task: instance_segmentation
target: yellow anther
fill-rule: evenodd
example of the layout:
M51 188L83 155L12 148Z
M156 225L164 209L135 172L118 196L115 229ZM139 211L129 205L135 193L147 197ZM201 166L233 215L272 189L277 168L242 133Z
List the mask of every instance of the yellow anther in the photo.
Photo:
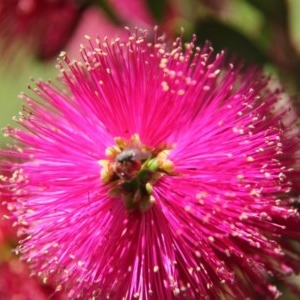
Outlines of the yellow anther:
M98 163L99 165L105 168L106 167L108 167L109 163L109 161L107 160L99 160Z
M146 163L145 168L149 169L153 171L157 170L159 166L158 162L156 158L150 160Z
M123 149L125 149L128 143L126 140L120 137L116 137L115 140L116 146L117 144L118 148Z
M117 154L121 153L121 149L120 148L116 146L111 146L113 147L108 147L105 151L105 155L109 158L113 159L115 158Z
M134 145L138 146L142 145L141 144L140 138L138 134L133 134L131 138L131 142L132 141Z
M160 169L166 171L164 172L170 173L174 172L174 165L172 161L167 159L163 161L159 161L159 167Z
M153 191L153 187L151 183L149 182L147 182L145 186L145 188L148 194L151 195Z
M110 172L108 167L104 167L102 169L101 168L100 177L103 183L109 183L110 179L111 181L112 176L111 172Z

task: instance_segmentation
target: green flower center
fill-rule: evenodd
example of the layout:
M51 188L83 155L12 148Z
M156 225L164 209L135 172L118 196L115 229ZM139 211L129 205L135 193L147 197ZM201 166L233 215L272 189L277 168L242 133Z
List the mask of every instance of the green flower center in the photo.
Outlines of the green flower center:
M119 137L115 138L115 145L106 149L107 160L100 160L99 163L102 167L101 174L101 181L105 184L110 186L109 193L110 197L122 197L127 210L132 211L137 209L142 212L147 211L155 202L155 198L153 195L153 186L158 179L167 174L171 176L174 172L174 164L168 159L168 155L172 147L168 148L164 145L154 148L142 144L138 135L135 134L128 140Z

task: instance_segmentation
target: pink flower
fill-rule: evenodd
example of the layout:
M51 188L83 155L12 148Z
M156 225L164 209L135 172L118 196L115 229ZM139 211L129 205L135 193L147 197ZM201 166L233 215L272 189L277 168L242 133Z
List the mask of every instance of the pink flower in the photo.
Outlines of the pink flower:
M76 0L0 0L0 36L2 39L2 53L9 54L13 51L19 50L20 44L22 48L28 48L41 58L45 59L50 58L58 53L68 40L76 24L81 12L80 7Z
M129 24L136 25L144 26L154 25L154 21L153 16L152 16L148 6L147 1L143 0L139 1L131 0L117 1L119 0L108 0L108 2L112 8L119 17L122 20L126 20L126 23L131 23Z
M224 52L215 54L210 46L196 47L193 41L183 45L180 37L170 45L154 31L154 41L150 43L146 32L138 30L127 38L92 42L81 48L82 61L71 60L62 52L58 64L61 76L59 84L37 81L33 96L21 95L26 107L18 120L23 129L8 127L5 133L16 140L15 150L3 152L24 161L11 166L15 171L8 184L15 197L15 211L24 235L18 250L30 264L35 274L67 291L70 298L123 299L272 299L281 294L269 280L285 281L285 276L300 271L300 254L296 244L300 241L300 217L293 204L291 187L299 174L299 135L292 100L285 107L277 108L283 95L280 90L271 88L269 82L258 70L251 68L245 71L238 65L227 64Z

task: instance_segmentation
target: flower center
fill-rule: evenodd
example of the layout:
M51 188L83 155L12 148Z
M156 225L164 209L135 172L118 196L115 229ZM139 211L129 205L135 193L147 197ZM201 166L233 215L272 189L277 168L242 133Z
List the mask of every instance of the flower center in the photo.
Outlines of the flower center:
M142 144L138 135L134 134L129 140L124 139L120 137L115 138L115 145L106 149L106 155L108 159L98 161L102 167L101 174L101 181L105 184L110 185L109 195L112 197L122 197L127 210L132 211L137 209L144 212L150 208L155 202L153 194L153 185L158 179L167 174L172 175L174 171L174 164L167 158L171 148L164 145L156 148L150 147Z

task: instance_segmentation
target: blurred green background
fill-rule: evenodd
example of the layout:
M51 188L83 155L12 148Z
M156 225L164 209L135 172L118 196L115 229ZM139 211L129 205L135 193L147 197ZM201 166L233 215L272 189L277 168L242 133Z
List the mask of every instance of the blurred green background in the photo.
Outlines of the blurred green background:
M29 58L29 61L24 63L17 72L11 67L3 69L1 69L0 74L0 125L1 129L8 125L16 124L11 118L16 115L22 110L22 105L21 101L18 97L20 92L27 92L27 88L28 84L32 84L30 78L40 78L48 79L55 78L57 72L55 68L55 61L46 63L46 64L35 61L31 58ZM3 144L7 143L7 139L0 135L0 144Z

